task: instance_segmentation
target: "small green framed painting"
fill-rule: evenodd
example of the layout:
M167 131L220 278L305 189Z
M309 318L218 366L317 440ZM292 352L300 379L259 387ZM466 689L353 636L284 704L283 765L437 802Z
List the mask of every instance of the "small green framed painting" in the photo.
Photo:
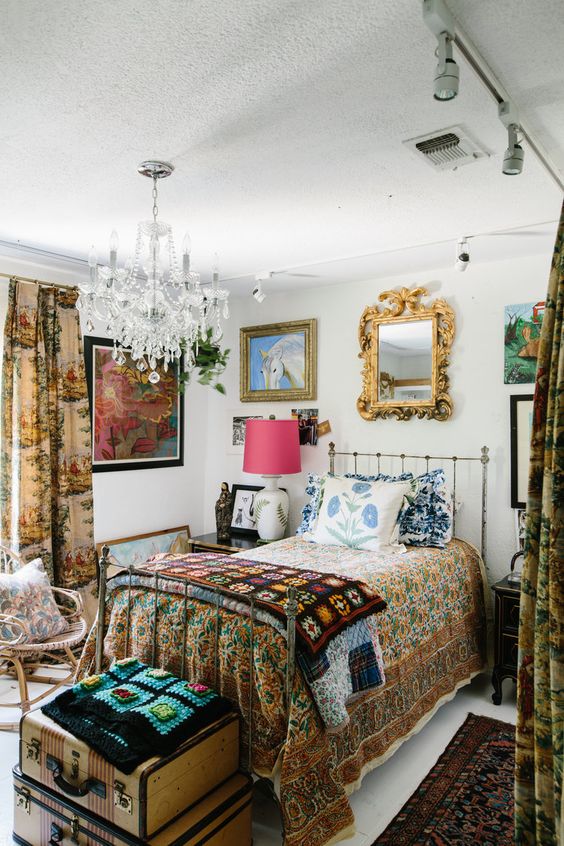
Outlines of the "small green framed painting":
M513 384L534 383L535 379L540 340L540 334L545 305L544 301L509 305L505 306L504 337L504 384Z

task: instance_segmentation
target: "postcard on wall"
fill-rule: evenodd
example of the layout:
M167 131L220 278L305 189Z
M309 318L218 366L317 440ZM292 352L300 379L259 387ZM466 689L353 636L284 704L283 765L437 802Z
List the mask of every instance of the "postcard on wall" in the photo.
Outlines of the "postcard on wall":
M165 372L162 362L157 363L156 371L161 379L154 385L149 380L149 371L140 372L127 353L123 364L118 364L112 356L113 344L109 339L84 336L85 361L90 403L92 428L93 472L179 466L183 464L183 397L179 389L179 364L174 362Z
M244 450L246 427L247 420L252 419L263 419L263 415L243 415L233 411L227 415L228 439L227 452L231 454L243 454Z
M544 300L534 303L524 303L505 306L504 335L504 384L534 383L540 342L540 334L545 305Z
M318 435L318 408L299 408L290 410L292 418L298 420L299 441L301 446L305 445L309 445L313 446L317 445Z

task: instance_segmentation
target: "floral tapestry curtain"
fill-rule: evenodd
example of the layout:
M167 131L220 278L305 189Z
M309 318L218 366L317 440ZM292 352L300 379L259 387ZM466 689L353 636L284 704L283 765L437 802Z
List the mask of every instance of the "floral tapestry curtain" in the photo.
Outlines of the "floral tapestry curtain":
M516 744L516 845L563 846L562 785L564 726L564 544L563 522L564 502L564 426L562 396L564 373L563 317L564 307L564 206L554 252L542 328L534 399L524 564L521 585L521 605L519 639L518 704Z
M53 583L59 586L75 588L93 580L96 574L95 549L93 541L93 516L91 446L88 398L75 291L52 288L11 280L4 338L1 408L0 500L2 543L21 553L27 561L40 555Z

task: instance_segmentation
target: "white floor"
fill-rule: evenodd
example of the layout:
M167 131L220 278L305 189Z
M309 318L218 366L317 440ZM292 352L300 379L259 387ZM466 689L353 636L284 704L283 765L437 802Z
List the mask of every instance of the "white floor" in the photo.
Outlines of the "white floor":
M515 688L511 681L504 682L504 700L501 706L495 707L490 700L492 690L488 673L474 678L472 684L460 690L454 699L442 707L420 733L405 743L390 760L366 776L360 789L350 798L355 816L357 834L343 842L348 846L369 846L394 817L433 765L469 712L491 716L509 722L515 722ZM12 796L11 767L18 761L18 735L11 732L0 732L0 846L10 846L12 823ZM270 801L256 791L253 816L253 846L280 846L282 841L277 807ZM6 701L12 692L6 680L0 680L0 702ZM14 722L18 715L9 709L1 709L0 721Z

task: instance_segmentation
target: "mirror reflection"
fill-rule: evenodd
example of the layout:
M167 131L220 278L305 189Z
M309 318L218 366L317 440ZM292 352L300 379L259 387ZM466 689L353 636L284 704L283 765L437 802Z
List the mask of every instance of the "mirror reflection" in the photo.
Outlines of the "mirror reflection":
M427 402L432 400L433 344L433 319L424 319L413 321L398 321L380 324L378 328L378 402L393 403L412 401Z

